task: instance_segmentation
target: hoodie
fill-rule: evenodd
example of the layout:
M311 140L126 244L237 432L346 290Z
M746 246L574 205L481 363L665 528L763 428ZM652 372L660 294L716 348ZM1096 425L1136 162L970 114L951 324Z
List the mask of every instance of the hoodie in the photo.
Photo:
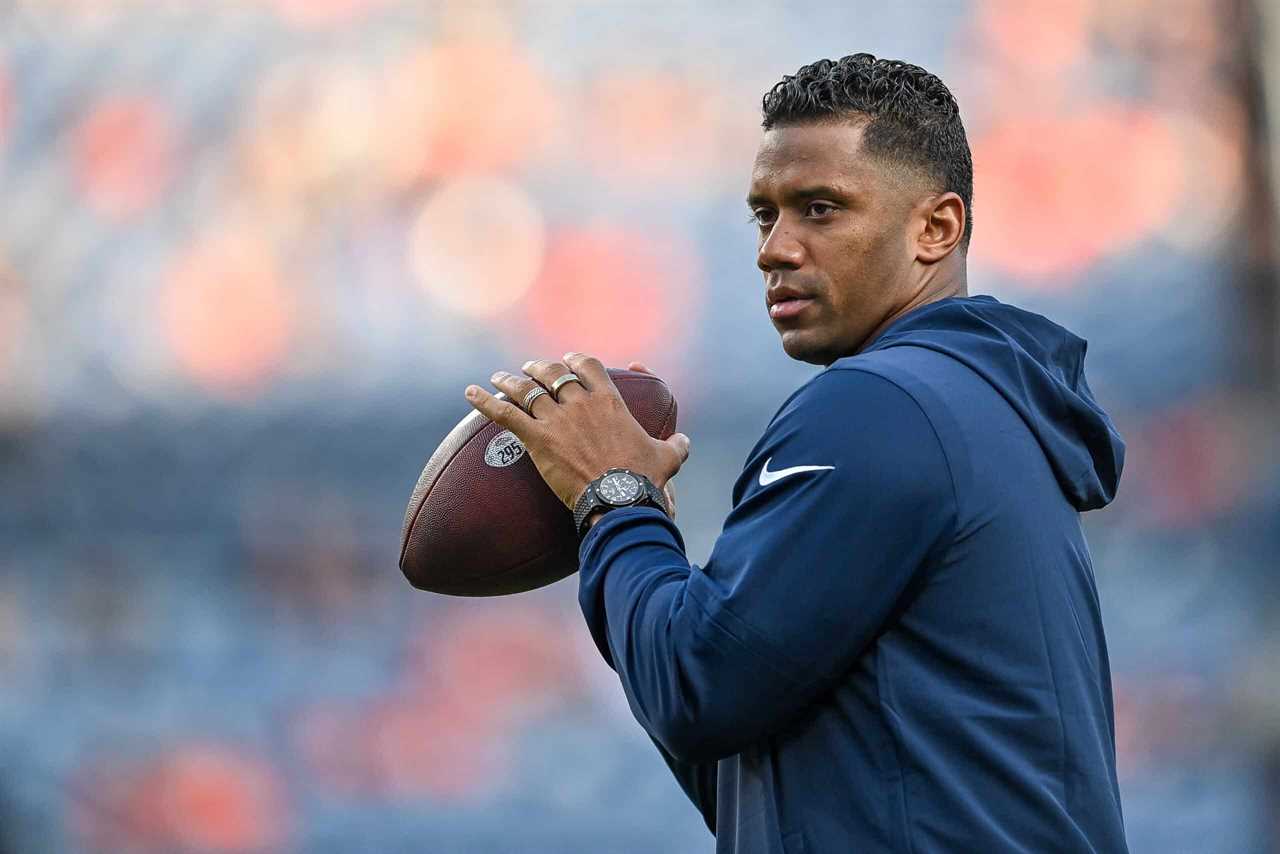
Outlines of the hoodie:
M733 489L732 509L704 567L691 566L675 524L650 507L608 513L582 541L579 601L597 648L619 676L631 709L716 837L717 854L826 854L830 852L1125 852L1126 848L1115 766L1114 722L1108 658L1092 564L1078 514L1111 502L1123 467L1124 443L1088 388L1083 369L1086 342L1045 318L986 296L941 299L902 316L857 355L839 359L786 400L748 456Z

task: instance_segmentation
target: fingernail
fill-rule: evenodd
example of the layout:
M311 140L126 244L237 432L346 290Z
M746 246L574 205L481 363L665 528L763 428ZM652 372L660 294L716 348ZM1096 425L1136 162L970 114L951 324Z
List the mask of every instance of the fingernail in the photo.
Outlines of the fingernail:
M494 373L491 377L491 382L496 383L508 377L507 372L499 371Z
M480 389L474 385L468 385L464 392L467 399L473 400L478 397Z
M529 360L522 365L522 370L527 371L534 362L533 360Z
M571 351L564 354L563 359L568 360L575 358L579 355L576 351Z

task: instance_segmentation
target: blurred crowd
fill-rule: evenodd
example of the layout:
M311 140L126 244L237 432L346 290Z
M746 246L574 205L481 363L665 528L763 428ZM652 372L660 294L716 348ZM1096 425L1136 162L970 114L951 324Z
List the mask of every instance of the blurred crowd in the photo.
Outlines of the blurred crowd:
M694 454L675 484L691 560L706 559L746 453L781 400L815 369L787 361L766 316L744 197L764 89L805 62L864 50L917 62L941 75L960 101L977 167L969 288L1048 315L1089 340L1088 379L1130 445L1117 502L1086 517L1110 644L1122 793L1133 852L1280 852L1280 462L1277 452L1277 297L1263 92L1280 65L1258 42L1261 8L1243 0L922 0L820 4L445 0L9 0L0 18L0 852L701 852L713 843L626 707L615 677L598 659L577 613L574 578L532 594L487 600L449 599L412 590L395 567L403 507L427 454L467 409L461 388L531 358L583 349L616 364L642 359L673 385Z

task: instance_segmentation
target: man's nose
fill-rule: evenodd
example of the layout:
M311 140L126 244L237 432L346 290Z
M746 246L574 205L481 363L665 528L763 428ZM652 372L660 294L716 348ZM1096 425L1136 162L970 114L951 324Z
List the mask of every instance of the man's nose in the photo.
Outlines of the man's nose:
M796 269L802 265L804 258L804 247L790 229L779 218L759 246L757 257L758 267L765 272L777 269Z

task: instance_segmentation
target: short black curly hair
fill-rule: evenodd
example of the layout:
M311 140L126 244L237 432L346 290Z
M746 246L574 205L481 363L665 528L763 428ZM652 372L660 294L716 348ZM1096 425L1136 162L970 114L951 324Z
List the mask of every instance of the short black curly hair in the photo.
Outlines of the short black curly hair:
M793 75L787 75L763 96L763 128L862 116L867 118L862 144L865 151L886 161L917 169L938 183L943 191L955 192L965 204L966 218L962 247L968 246L972 231L972 157L955 98L940 78L918 66L897 60L880 59L868 53L857 53L834 61L824 58L801 68Z

